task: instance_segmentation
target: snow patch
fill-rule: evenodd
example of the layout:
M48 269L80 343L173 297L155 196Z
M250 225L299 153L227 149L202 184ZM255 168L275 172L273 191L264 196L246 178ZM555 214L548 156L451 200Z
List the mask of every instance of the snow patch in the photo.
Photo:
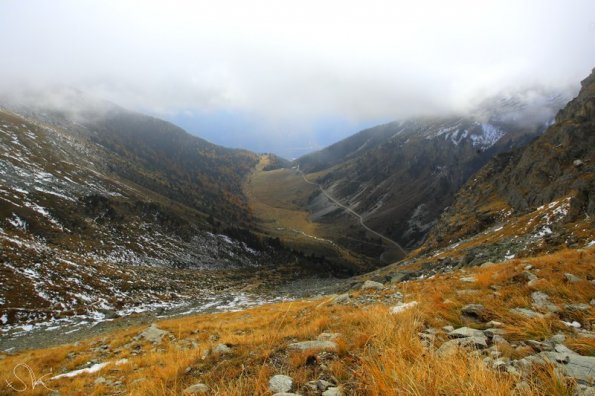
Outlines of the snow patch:
M27 223L24 219L20 218L17 214L13 213L13 217L9 219L7 219L8 223L10 224L17 229L24 231L28 230L27 229Z

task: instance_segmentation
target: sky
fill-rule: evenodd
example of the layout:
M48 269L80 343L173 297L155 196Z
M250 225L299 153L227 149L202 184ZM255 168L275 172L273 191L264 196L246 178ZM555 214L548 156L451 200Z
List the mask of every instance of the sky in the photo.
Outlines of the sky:
M578 89L578 84L595 66L595 0L377 1L311 0L291 1L199 1L83 1L1 0L0 5L0 90L68 85L131 109L167 119L215 143L263 152L275 152L289 158L320 148L366 127L411 116L441 114L467 109L483 98L515 90L543 86L553 89Z

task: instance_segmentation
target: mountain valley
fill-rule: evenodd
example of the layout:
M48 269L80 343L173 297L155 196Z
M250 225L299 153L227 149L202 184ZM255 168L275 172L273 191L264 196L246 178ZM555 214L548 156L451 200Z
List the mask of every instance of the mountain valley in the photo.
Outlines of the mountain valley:
M276 156L223 148L191 136L174 125L69 91L60 94L61 106L4 103L0 110L0 284L0 379L15 382L11 368L23 361L33 371L52 378L31 394L167 394L285 394L322 395L415 393L419 394L517 394L589 394L594 388L595 234L593 224L595 180L595 76L583 80L581 92L552 118L564 99L554 95L537 115L517 100L495 101L470 116L416 118L378 126L291 162ZM456 369L458 375L437 384L428 373L444 375Z

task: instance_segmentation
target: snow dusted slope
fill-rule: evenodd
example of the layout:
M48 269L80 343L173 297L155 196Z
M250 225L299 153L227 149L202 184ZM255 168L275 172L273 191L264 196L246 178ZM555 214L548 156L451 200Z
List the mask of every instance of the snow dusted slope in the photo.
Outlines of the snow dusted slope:
M197 303L224 305L250 277L257 277L254 267L266 269L283 259L283 252L248 232L229 230L236 238L226 235L226 228L211 224L205 214L109 171L109 167L118 156L92 139L78 128L67 128L59 123L51 125L5 110L0 112L0 321L6 331L8 325L75 317L97 319L158 306Z
M495 246L506 246L509 255L527 256L543 251L558 249L562 246L576 248L593 245L593 227L595 180L595 70L582 84L582 88L578 96L568 103L556 116L556 122L551 124L545 133L528 145L512 152L498 155L469 180L459 192L452 206L442 214L437 226L433 228L422 250L429 252L455 244L460 248L475 249L467 255L472 258L478 256L477 252L491 248L498 250Z

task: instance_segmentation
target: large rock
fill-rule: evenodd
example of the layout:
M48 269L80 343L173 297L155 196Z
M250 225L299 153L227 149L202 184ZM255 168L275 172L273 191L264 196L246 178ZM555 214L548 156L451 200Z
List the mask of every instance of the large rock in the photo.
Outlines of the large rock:
M213 353L224 355L224 354L228 354L232 352L232 350L228 345L224 344L218 344L212 349Z
M305 341L293 343L288 345L288 349L301 350L303 351L308 350L320 350L335 351L337 348L337 343L330 341L320 341L317 340L313 341Z
M581 278L580 278L575 275L571 273L565 273L564 276L567 282L574 283L581 281Z
M512 313L523 316L529 318L543 318L544 315L541 314L532 310L525 308L514 308L509 311Z
M468 304L461 309L462 314L469 317L476 319L480 319L483 315L485 312L485 307L481 304Z
M483 331L484 335L491 339L495 337L496 336L502 336L507 334L506 330L498 328L489 328L491 329L486 329Z
M336 296L332 299L331 303L336 304L346 304L350 302L352 300L351 299L348 293L343 293L345 294L340 294Z
M161 329L157 327L157 326L154 322L151 326L146 329L141 333L134 338L137 340L143 340L153 343L161 343L163 338L166 336L170 336L172 334L169 332Z
M455 338L476 337L484 337L484 335L483 331L467 327L461 327L450 332L448 335L451 338Z
M587 384L594 380L595 380L595 357L591 356L582 356L561 345L556 345L556 352L542 352L536 355L524 358L534 363L544 363L548 362L553 363L567 375L576 379L580 383Z
M271 377L269 381L269 390L273 393L282 393L291 391L293 384L293 380L291 377L284 375L276 375Z
M380 290L384 289L384 285L382 283L370 280L366 280L362 286L361 285L361 290Z
M331 387L322 393L322 396L342 396L345 394L337 387Z
M408 272L398 272L391 274L391 277L390 282L393 283L397 283L405 280L409 277L410 273Z
M206 385L202 383L197 383L186 388L183 392L184 395L207 394L209 391L209 387Z
M555 313L560 311L559 307L549 301L549 297L547 294L540 291L536 291L531 294L533 307L540 310L546 310Z
M479 336L477 337L472 337L458 338L444 342L438 349L436 352L437 356L443 358L454 356L460 348L471 349L482 349L487 347L487 338L483 336Z
M450 340L445 342L437 349L436 354L438 357L445 358L453 356L457 353L460 347L458 340L454 339L456 340Z

